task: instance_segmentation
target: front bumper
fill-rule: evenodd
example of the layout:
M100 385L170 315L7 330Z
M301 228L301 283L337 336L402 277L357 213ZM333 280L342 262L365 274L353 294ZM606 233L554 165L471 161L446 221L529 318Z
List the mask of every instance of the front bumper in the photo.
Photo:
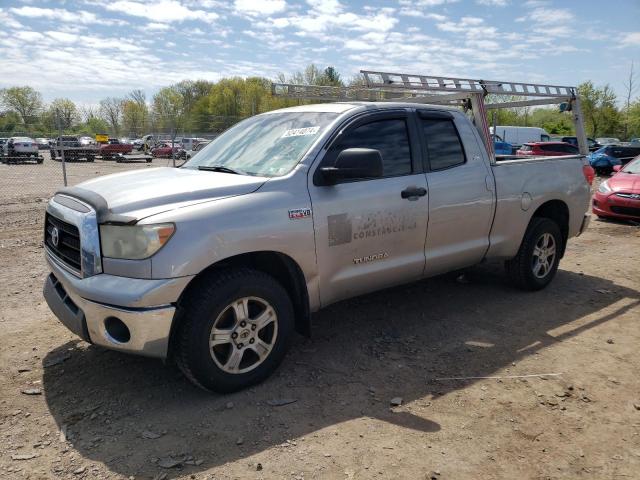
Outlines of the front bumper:
M609 194L595 193L592 203L592 209L593 213L600 217L606 217L630 220L636 220L640 219L640 200L633 200L620 198L613 193Z
M52 271L45 281L44 296L51 310L66 327L86 341L112 349L157 358L167 358L170 333L175 311L175 303L192 277L156 280L138 279L101 274L86 278L79 278L65 270L51 254L47 253L46 257Z

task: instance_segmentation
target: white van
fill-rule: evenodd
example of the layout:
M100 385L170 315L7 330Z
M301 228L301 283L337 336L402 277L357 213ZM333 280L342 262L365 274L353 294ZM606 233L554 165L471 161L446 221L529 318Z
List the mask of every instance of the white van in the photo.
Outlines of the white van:
M502 140L511 144L518 149L522 144L532 142L546 142L550 141L550 136L543 128L535 127L509 126L496 126L495 131L493 127L490 127L491 134L495 134L501 138Z

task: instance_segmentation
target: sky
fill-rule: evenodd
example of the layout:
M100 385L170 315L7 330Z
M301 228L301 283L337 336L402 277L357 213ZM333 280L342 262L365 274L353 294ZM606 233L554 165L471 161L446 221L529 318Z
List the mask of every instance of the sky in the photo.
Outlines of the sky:
M609 84L622 98L632 60L635 64L640 88L640 0L375 0L353 1L323 0L61 0L0 0L0 86L29 85L41 91L46 102L62 96L80 103L93 104L108 96L123 96L133 89L143 89L149 97L160 88L185 79L215 80L228 76L263 76L274 80L278 73L293 74L312 62L322 68L332 64L347 80L361 69L506 81L523 81L573 86L590 79L598 85Z

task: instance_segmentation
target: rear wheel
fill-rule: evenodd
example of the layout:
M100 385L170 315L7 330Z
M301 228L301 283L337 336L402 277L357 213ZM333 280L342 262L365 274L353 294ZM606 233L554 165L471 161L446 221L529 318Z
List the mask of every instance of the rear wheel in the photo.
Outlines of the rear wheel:
M294 316L291 301L285 290L275 279L261 272L249 269L239 269L227 271L216 272L192 288L180 302L176 319L180 325L176 340L176 359L178 366L193 383L205 389L220 392L231 392L253 385L267 378L280 364L286 353L294 323Z
M559 226L551 219L539 217L534 217L530 223L516 257L506 262L505 266L508 274L512 281L520 288L527 290L539 290L547 286L552 280L556 274L563 245L563 238Z

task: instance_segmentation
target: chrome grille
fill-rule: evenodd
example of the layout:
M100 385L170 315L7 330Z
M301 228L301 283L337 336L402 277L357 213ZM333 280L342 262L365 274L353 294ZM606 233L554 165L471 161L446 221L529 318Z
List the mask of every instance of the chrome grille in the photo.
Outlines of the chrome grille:
M76 226L61 220L47 213L45 219L45 244L50 251L61 261L66 265L77 272L81 272L81 259L80 236L78 228Z

